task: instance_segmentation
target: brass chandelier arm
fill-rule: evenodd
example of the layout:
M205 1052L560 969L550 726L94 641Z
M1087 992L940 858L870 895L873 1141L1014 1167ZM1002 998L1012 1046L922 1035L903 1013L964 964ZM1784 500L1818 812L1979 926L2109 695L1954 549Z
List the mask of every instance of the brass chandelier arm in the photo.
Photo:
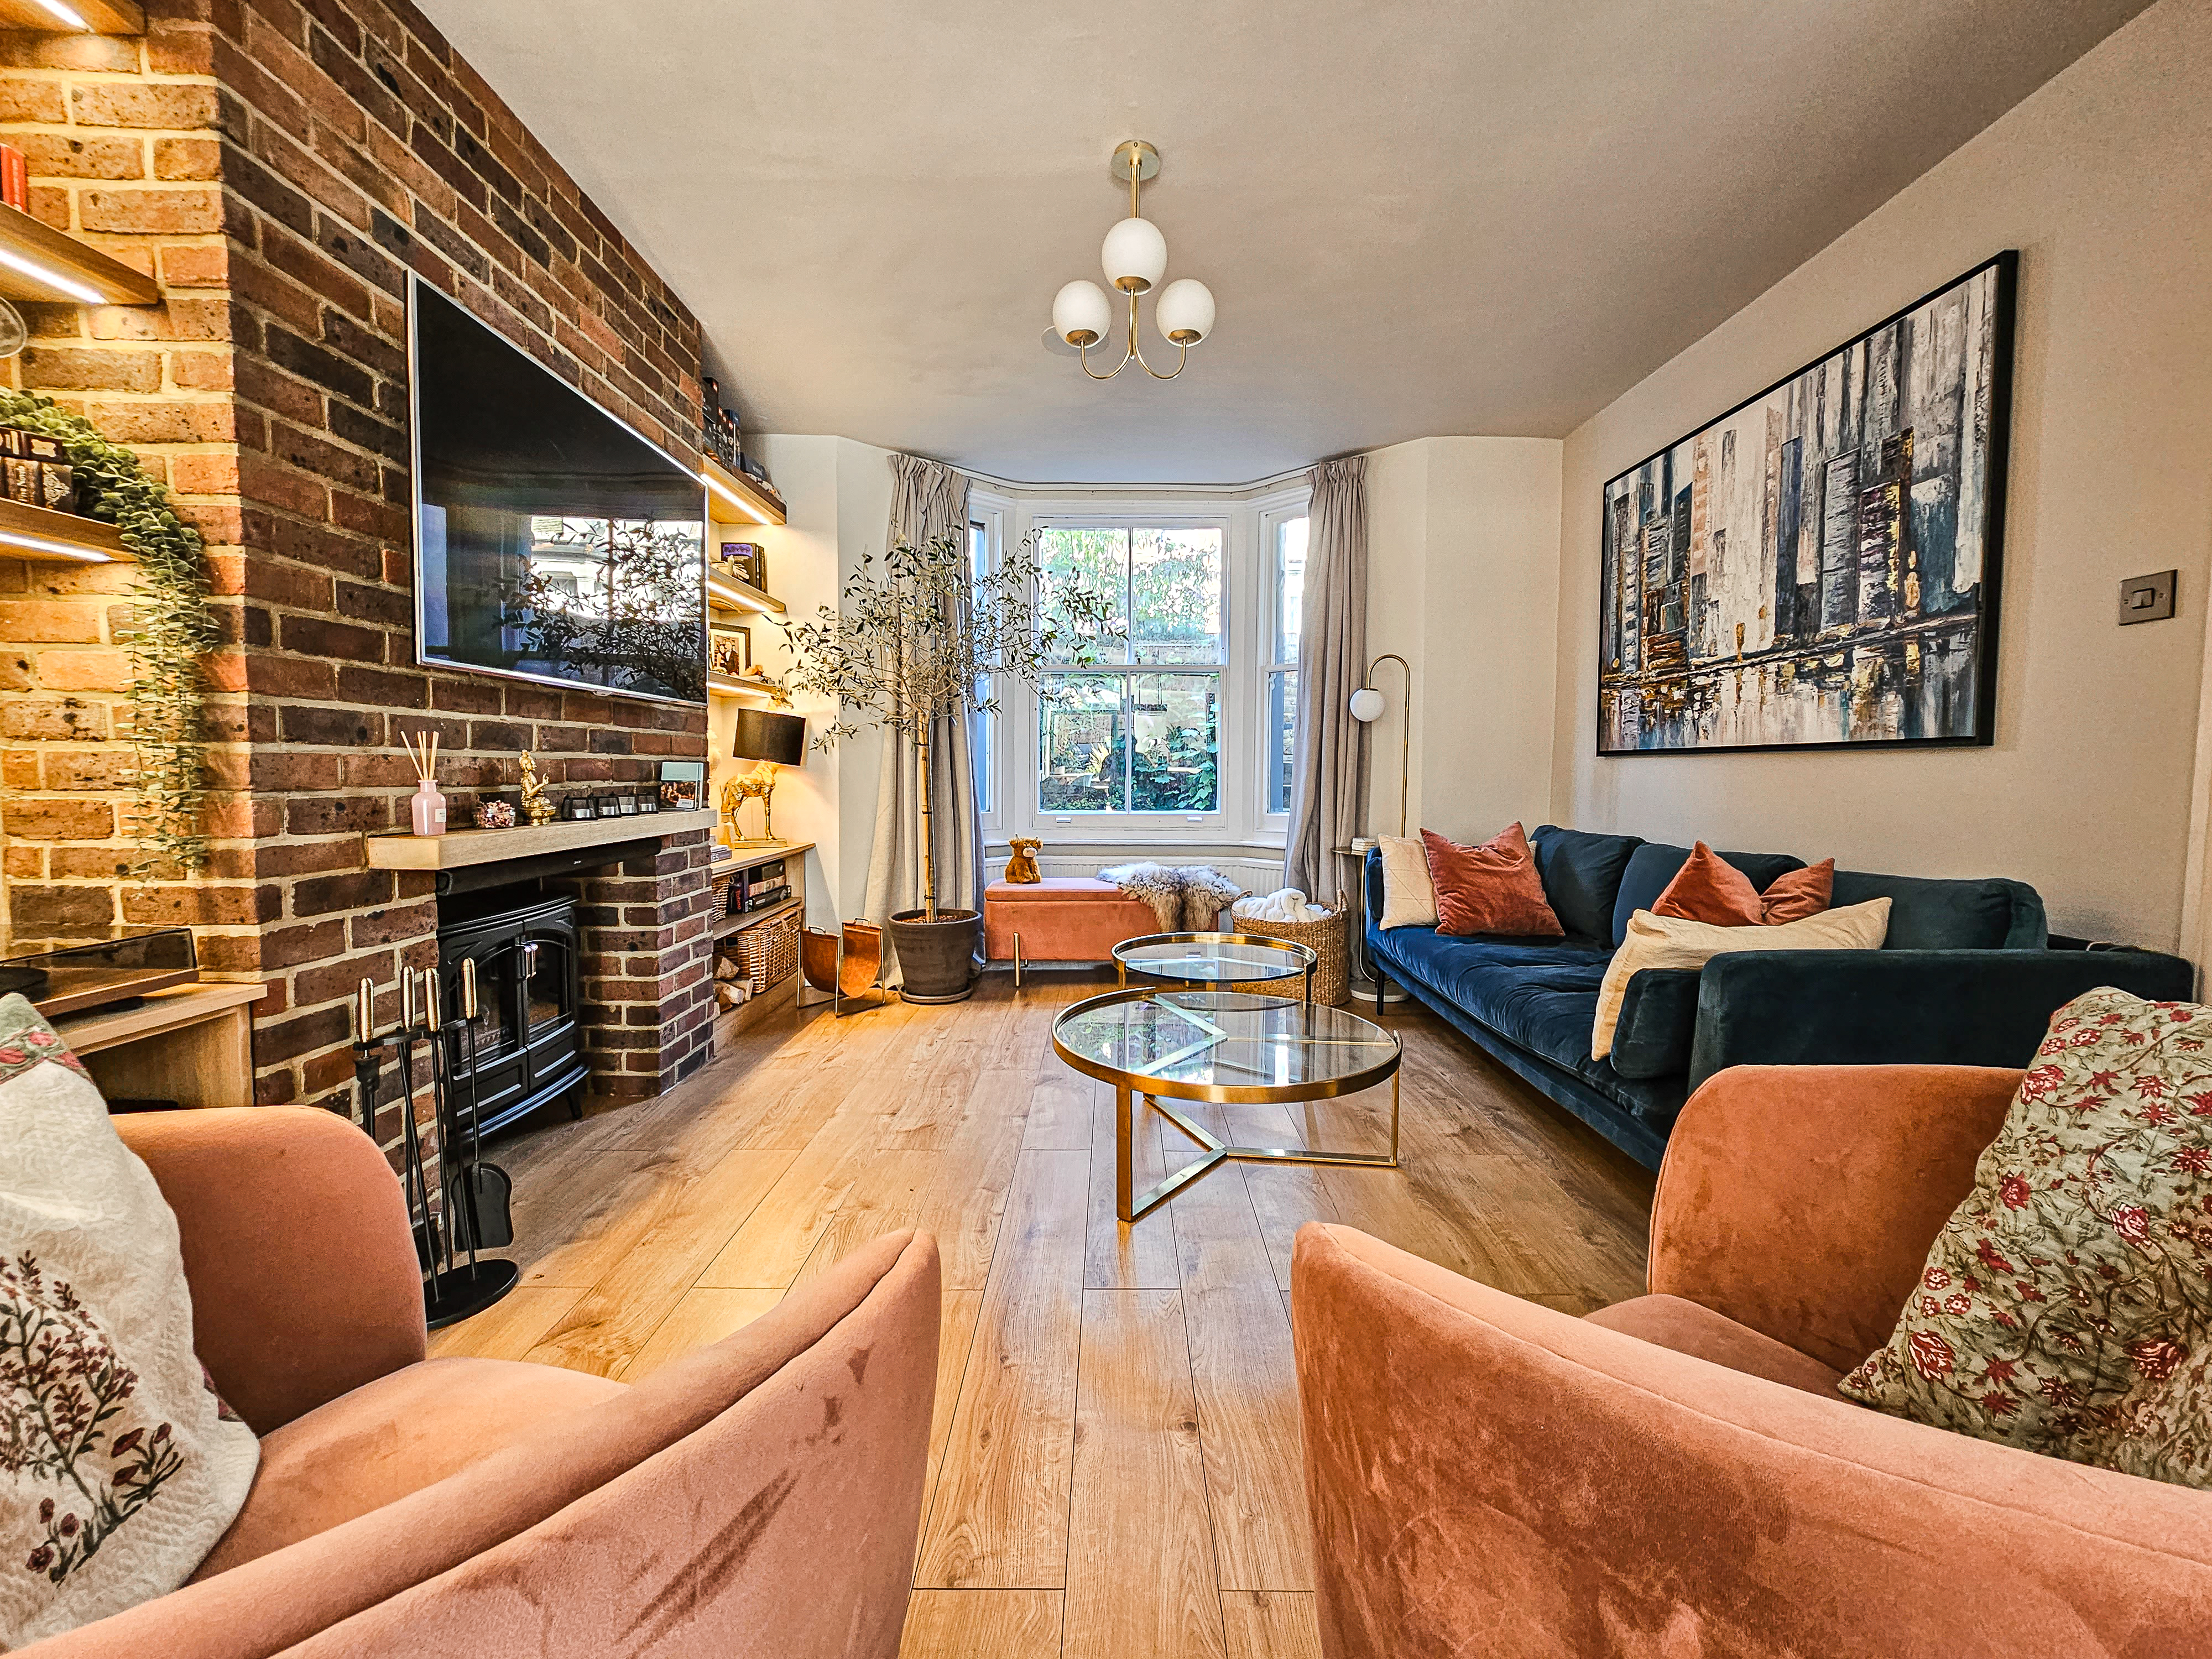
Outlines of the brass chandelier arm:
M1102 381L1112 379L1133 361L1148 375L1158 380L1170 380L1180 374L1188 362L1188 344L1178 343L1178 361L1175 369L1164 374L1152 368L1142 356L1139 340L1139 295L1132 293L1127 295L1128 314L1123 357L1110 371L1102 374L1091 368L1088 361L1088 342L1078 349L1085 374L1095 380Z

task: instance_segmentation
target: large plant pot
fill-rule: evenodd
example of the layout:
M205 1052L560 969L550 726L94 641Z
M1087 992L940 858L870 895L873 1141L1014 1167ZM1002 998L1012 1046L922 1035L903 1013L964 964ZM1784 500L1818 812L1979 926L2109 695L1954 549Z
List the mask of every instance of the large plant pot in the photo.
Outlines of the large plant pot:
M902 981L900 994L905 1001L927 1004L947 1004L967 999L972 994L975 956L981 920L978 910L940 907L936 921L924 921L925 911L919 909L893 915L889 926Z

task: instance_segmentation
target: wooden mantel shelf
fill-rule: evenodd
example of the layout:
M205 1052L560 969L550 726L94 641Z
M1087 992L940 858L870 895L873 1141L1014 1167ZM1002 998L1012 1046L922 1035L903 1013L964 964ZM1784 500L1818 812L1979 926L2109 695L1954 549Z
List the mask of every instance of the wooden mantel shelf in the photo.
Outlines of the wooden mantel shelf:
M145 305L159 304L161 291L154 280L96 248L11 206L0 204L0 243L19 263L0 269L0 296L14 301Z
M438 871L714 829L720 817L714 810L700 810L520 826L505 830L453 830L440 836L416 836L410 834L365 835L368 863L372 868Z

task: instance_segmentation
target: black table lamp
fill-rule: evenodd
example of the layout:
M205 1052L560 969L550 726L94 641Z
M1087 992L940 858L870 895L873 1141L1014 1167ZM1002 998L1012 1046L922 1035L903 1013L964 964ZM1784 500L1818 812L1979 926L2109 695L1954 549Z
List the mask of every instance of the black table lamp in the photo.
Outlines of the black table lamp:
M761 762L748 775L728 781L721 793L721 808L730 829L730 845L778 845L772 826L772 793L781 766L803 766L806 744L806 723L804 716L744 708L737 714L732 757ZM741 837L737 833L737 816L744 799L759 797L763 805L763 836L757 839Z

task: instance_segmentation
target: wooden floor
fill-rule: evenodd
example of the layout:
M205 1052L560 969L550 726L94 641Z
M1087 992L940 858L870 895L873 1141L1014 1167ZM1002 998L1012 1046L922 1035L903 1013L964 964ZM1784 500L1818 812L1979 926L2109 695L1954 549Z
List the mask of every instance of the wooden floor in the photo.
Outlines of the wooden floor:
M521 1285L496 1308L436 1337L435 1352L524 1358L630 1380L748 1322L866 1239L910 1224L933 1231L942 1246L945 1291L931 1469L904 1654L978 1659L1253 1659L1317 1656L1287 1305L1291 1239L1306 1219L1340 1220L1489 1284L1577 1314L1641 1291L1651 1176L1422 1012L1391 1012L1405 1046L1401 1170L1226 1164L1133 1227L1115 1220L1111 1091L1069 1070L1049 1049L1052 1017L1098 984L1036 975L1018 995L1000 975L966 1004L771 1022L668 1096L504 1141L495 1155L514 1176ZM1386 1145L1388 1088L1317 1109L1211 1108L1214 1129L1247 1143ZM1190 1142L1153 1113L1140 1141L1139 1185L1188 1160Z

